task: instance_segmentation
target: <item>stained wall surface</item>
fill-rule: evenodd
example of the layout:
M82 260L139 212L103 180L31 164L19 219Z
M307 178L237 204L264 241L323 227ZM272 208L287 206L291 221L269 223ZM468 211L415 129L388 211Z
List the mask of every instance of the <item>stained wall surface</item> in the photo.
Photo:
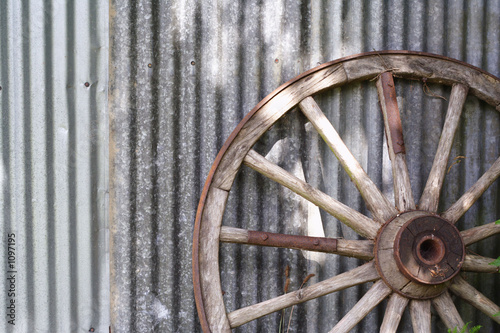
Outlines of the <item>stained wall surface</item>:
M97 332L108 332L110 321L109 299L108 200L108 111L107 107L108 71L108 1L18 1L0 1L0 101L1 118L0 139L1 144L0 177L0 255L1 261L0 296L0 332L88 332L92 327Z

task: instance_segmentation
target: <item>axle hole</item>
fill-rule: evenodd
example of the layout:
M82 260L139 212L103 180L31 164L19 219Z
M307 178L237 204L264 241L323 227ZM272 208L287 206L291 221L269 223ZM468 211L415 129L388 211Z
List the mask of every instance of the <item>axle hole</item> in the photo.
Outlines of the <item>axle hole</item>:
M435 238L432 236L427 236L422 239L419 243L417 247L417 254L420 259L425 263L431 265L437 264L443 259L445 252L445 247L443 243L439 238Z

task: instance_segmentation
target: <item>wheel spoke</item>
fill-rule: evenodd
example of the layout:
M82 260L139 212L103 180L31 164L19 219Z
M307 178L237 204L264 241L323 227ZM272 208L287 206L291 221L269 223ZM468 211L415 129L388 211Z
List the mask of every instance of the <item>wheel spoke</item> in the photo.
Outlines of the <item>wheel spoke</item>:
M359 267L313 285L266 301L233 311L227 315L231 327L234 328L273 312L317 298L331 293L364 283L374 281L380 278L372 261Z
M368 208L372 213L377 221L384 223L397 214L396 210L368 176L359 163L354 157L330 122L321 110L312 97L308 97L299 103L300 108L333 152L356 186L364 200Z
M463 271L479 272L484 273L494 273L499 271L499 266L490 265L495 259L480 256L476 255L466 255L462 268Z
M370 240L351 240L331 238L280 234L242 229L224 226L221 227L220 242L235 243L264 246L286 248L329 253L358 258L358 259L369 260L373 259L373 251L374 243Z
M412 321L412 325L414 333L426 333L431 332L431 302L428 300L412 300L410 303L410 312Z
M464 215L467 211L488 188L500 175L500 156L493 164L470 189L455 203L445 212L441 216L453 223L456 223L460 217Z
M270 162L265 158L253 150L250 150L244 160L244 163L258 172L288 188L323 209L327 212L335 217L361 235L370 239L374 239L378 231L380 224L373 220L341 203L324 193L320 191L276 165Z
M419 202L419 209L426 210L433 212L437 212L440 193L445 176L446 169L454 137L468 92L468 87L461 84L454 84L451 91L450 100L446 117L438 147L430 173L424 190Z
M500 224L497 224L494 222L488 224L472 228L461 232L465 246L467 246L489 237L498 233L500 233Z
M432 300L432 304L438 313L441 319L447 327L452 329L456 328L460 329L465 325L453 302L448 292L447 291Z
M404 311L408 303L409 299L400 295L396 293L393 293L390 298L388 303L383 321L380 330L381 333L392 333L397 331L397 328L401 320Z
M500 317L494 315L500 312L500 307L498 306L473 287L462 278L458 277L453 280L453 283L450 287L451 291L474 306L492 319L498 323L500 323Z
M412 193L409 175L405 157L405 150L402 125L398 106L396 96L395 86L392 74L388 71L380 75L377 81L377 87L380 104L383 116L389 154L391 160L394 185L394 192L396 205L400 211L415 209L415 205Z
M391 294L392 290L381 280L380 280L371 287L371 288L358 302L337 324L329 333L339 333L348 332L356 325L376 306L384 299Z

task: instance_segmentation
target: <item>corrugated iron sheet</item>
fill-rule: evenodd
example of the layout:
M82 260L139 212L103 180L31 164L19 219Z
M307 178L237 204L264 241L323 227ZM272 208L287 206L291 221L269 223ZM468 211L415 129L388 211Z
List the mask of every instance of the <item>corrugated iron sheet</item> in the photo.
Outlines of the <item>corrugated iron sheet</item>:
M107 109L109 18L107 1L16 1L0 1L0 105L2 120L0 139L2 150L0 168L1 175L0 208L1 227L0 232L2 267L0 287L1 292L0 303L1 310L0 332L88 332L92 327L98 332L107 332L109 324L108 207L108 117Z
M194 303L191 278L191 250L193 223L202 186L218 150L240 120L265 96L284 82L321 63L351 54L383 49L406 49L440 54L468 62L500 76L500 3L495 1L267 1L113 1L111 5L111 81L110 86L111 152L111 226L112 230L111 293L112 324L116 332L196 332L200 330ZM313 280L323 279L358 265L357 261L320 256L307 259L298 251L222 245L221 268L227 308L233 310L283 293L285 266L291 266L293 288L297 288L308 273L316 274ZM368 173L387 195L392 196L390 164L383 145L383 129L375 87L366 82L319 96L320 104ZM316 222L322 218L327 236L355 237L353 232L339 225L335 219L315 211L279 186L245 169L237 178L230 197L224 223L251 229L282 232L288 230L280 221L304 228L303 221ZM360 196L315 133L295 111L269 132L257 149L345 203L366 213ZM500 113L471 97L467 102L451 156L466 156L462 163L452 168L444 188L442 207L448 207L481 175L500 153ZM398 91L406 137L410 173L414 194L419 197L431 166L447 105L442 99L426 96L419 81L400 84ZM293 332L326 332L350 309L368 288L364 286L347 290L295 308L291 323ZM500 217L498 181L459 223L459 229L490 222ZM240 327L239 332L278 332L280 312ZM471 281L499 304L498 277L470 276ZM499 328L467 305L458 303L465 320L484 325L487 331ZM355 331L369 332L382 321L383 305L368 316ZM479 243L473 251L496 258L500 248L494 240ZM400 331L411 331L410 317L406 313ZM448 96L448 88L431 87L436 94ZM290 160L289 155L299 153L300 159Z
M500 4L494 1L361 1L297 2L275 1L112 1L109 13L107 1L32 1L4 1L0 3L0 102L2 113L1 141L2 149L0 205L2 220L0 257L4 260L0 307L6 310L12 298L16 303L16 327L3 318L1 331L95 331L106 332L111 319L115 331L140 331L199 332L191 285L191 239L195 211L203 182L219 148L239 121L261 99L282 83L320 63L353 53L386 49L408 49L437 53L463 60L500 76ZM305 257L299 252L224 245L221 252L223 285L229 310L283 293L283 272L287 264L291 267L294 289L308 273L315 273L315 281L358 265L352 260ZM365 211L361 199L332 157L298 113L292 113L267 134L257 149L353 208ZM375 89L368 82L328 93L318 100L347 143L378 185L391 197L390 168L382 145L383 137ZM282 230L285 218L302 229L304 220L314 224L321 216L327 236L355 237L332 218L316 212L294 196L246 169L241 171L230 198L224 223L270 231ZM442 207L448 206L485 171L500 152L500 122L498 112L472 98L467 103L452 155L467 158L452 169L445 185ZM430 138L440 134L446 102L424 95L418 82L400 85L400 103L407 132L408 161L415 195L421 193L436 145ZM362 296L366 286L331 295L294 310L291 326L294 331L325 332ZM459 228L490 222L500 215L497 182L460 222ZM498 278L469 276L469 280L499 304ZM108 278L107 231L108 155L111 160L111 285ZM280 313L243 326L239 331L277 331ZM108 153L107 73L108 69L108 20L111 20L110 101L111 140ZM467 305L458 305L466 320L497 330L490 322ZM357 331L370 331L383 317L383 306L362 322ZM500 251L493 239L479 244L473 250L494 258ZM9 236L15 234L15 264L9 268ZM283 158L299 151L305 151L296 161ZM8 295L14 273L16 296ZM407 317L400 330L410 331ZM449 90L436 88L435 93L446 95Z
M347 55L375 50L406 49L441 54L476 65L498 76L500 61L500 3L495 1L267 1L115 1L111 2L111 79L110 94L112 195L111 199L112 253L111 271L113 327L117 332L136 331L199 332L191 284L191 256L192 232L197 203L204 181L219 148L246 113L280 84L321 63ZM356 266L356 260L315 258L306 259L297 251L223 245L221 253L221 268L227 308L231 310L282 294L286 264L292 268L294 289L311 272L321 279ZM392 193L390 165L383 145L383 130L375 88L366 83L329 93L318 99L346 142L379 186L391 197ZM366 212L358 193L313 131L297 113L292 113L278 126L269 132L259 147L261 151L350 206ZM500 153L500 121L498 112L472 98L466 104L461 126L451 156L465 155L467 159L450 170L441 205L445 208L477 179ZM277 222L287 219L302 227L308 208L299 199L249 170L243 170L238 177L230 197L224 223L252 229L271 231L288 230ZM431 166L447 104L442 99L425 96L419 82L401 84L399 90L413 191L419 197ZM363 286L338 293L295 309L291 324L294 332L326 332L355 304L367 287ZM500 216L498 181L459 223L460 228L493 221ZM278 332L280 312L240 327L241 332ZM498 277L472 277L472 281L488 296L499 302ZM321 213L327 236L355 237L351 231ZM492 329L492 322L460 302L459 308L465 319ZM356 331L368 332L381 322L384 309L380 306L360 324ZM500 249L494 241L485 241L475 248L480 254L496 257ZM412 331L406 313L400 331ZM448 95L450 90L434 87L436 94ZM299 160L289 160L288 155L302 151Z

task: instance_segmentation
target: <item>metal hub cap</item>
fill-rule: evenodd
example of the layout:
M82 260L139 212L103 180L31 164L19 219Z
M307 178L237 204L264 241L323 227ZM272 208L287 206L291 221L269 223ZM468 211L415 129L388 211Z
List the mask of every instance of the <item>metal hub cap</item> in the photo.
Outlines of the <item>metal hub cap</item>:
M409 221L399 230L394 243L394 254L397 266L404 275L411 280L426 284L439 284L449 280L455 276L460 270L465 256L463 243L459 232L456 227L447 221L437 216L424 216L415 218Z

